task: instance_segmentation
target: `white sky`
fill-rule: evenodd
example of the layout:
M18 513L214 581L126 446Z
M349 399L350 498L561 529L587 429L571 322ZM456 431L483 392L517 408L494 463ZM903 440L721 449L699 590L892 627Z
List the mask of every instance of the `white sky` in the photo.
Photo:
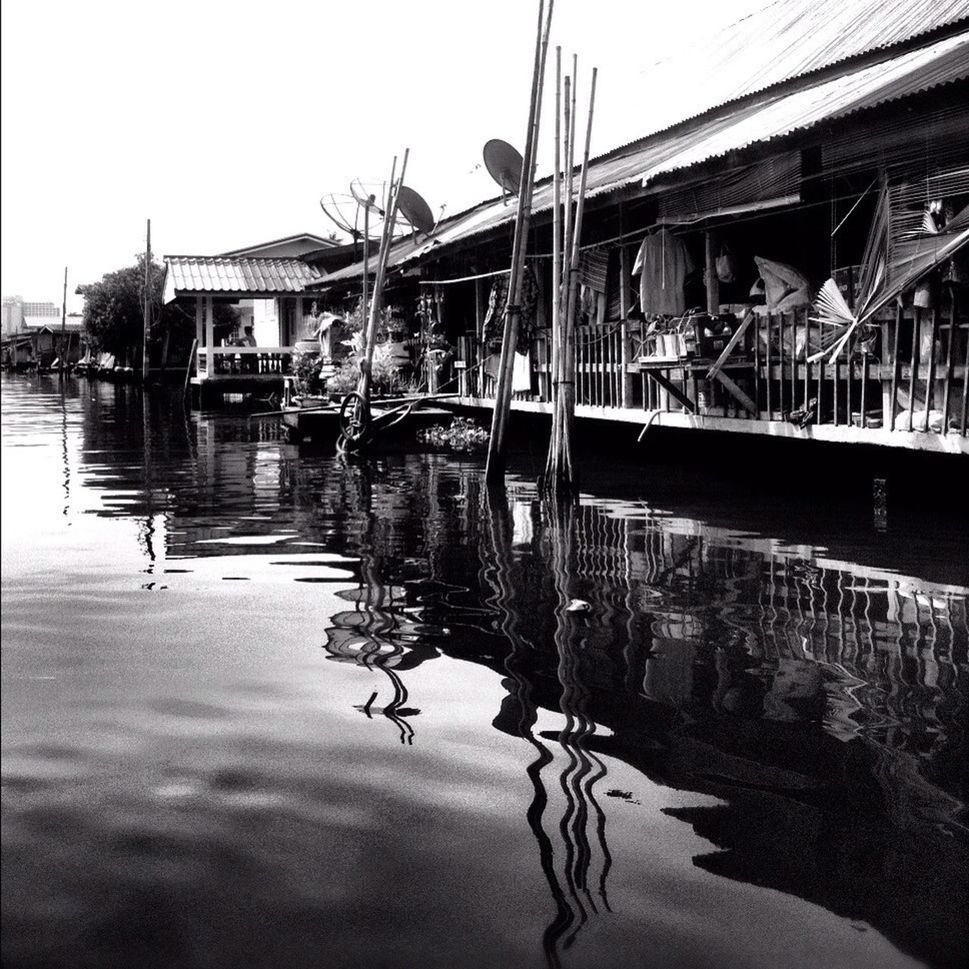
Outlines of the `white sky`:
M2 294L60 303L63 267L69 266L70 288L125 265L144 247L145 218L151 217L155 253L214 253L305 230L325 234L332 228L318 207L322 193L345 191L349 176L386 179L394 153L411 148L407 182L425 196L433 209L451 214L498 191L480 164L483 143L496 136L523 148L537 0L374 0L254 3L247 0L173 0L151 5L122 0L4 0L2 7L2 211ZM593 63L600 69L592 154L645 134L666 118L688 91L651 90L642 73L652 64L766 4L767 0L556 0L552 44L580 55L580 105ZM539 167L552 150L550 123L544 124ZM551 50L545 93L553 91Z

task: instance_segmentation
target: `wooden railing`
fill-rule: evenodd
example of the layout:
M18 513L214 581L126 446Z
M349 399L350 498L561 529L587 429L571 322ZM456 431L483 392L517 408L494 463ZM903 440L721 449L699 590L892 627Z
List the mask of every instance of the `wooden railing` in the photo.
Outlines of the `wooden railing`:
M679 345L669 337L643 339L642 324L613 322L576 329L576 403L594 407L625 407L723 417L795 422L800 426L820 425L962 434L968 433L967 404L969 400L969 318L955 314L950 303L939 310L908 309L878 323L870 342L856 341L854 350L831 362L830 355L811 360L820 348L823 327L808 309L756 316L715 379L708 374L725 339L705 357L676 358ZM467 397L494 397L495 386L476 340L469 334L458 341L458 392ZM541 331L532 343L530 400L549 401L552 394L549 331Z
M197 352L197 371L200 378L210 379L223 376L281 376L289 372L294 348L286 346L270 347L226 347L199 348ZM211 353L211 368L208 362Z

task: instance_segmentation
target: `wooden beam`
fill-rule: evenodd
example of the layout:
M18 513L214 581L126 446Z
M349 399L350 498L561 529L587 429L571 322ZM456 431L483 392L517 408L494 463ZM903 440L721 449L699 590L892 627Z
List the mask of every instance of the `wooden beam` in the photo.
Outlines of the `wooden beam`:
M728 393L744 407L747 411L755 416L759 416L755 402L726 374L722 370L712 375L725 389Z
M707 375L707 379L715 378L741 339L754 318L753 312L749 311L746 315L717 360L710 369Z
M681 404L688 413L693 414L697 414L697 405L688 397L664 374L658 371L648 371L648 376L652 379L671 396Z

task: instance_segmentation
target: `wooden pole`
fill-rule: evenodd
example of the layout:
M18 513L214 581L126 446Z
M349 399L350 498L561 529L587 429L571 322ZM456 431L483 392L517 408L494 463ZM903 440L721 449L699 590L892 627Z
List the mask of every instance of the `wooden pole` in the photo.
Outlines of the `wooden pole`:
M486 469L486 481L493 485L503 482L505 469L507 420L511 404L513 370L520 312L521 286L529 229L537 152L537 139L540 123L544 72L554 1L549 2L548 15L543 28L544 0L539 0L536 46L525 155L515 225L512 262L505 314L498 381Z
M362 286L361 309L361 320L363 324L367 323L368 317L369 260L369 214L371 202L375 196L370 195L364 207L364 229L363 252L363 264L364 268Z
M552 436L544 481L544 489L557 500L572 498L576 492L576 482L571 459L571 441L576 397L575 382L575 335L578 271L581 249L581 238L597 77L597 69L593 67L584 151L571 240L568 240L570 249L565 312L562 318L562 343L559 368L559 387L556 395Z
M388 185L387 200L383 229L365 335L360 377L358 385L358 393L369 403L371 384L371 371L377 325L381 309L385 273L393 238L400 188L403 186L410 149L405 150L400 176L396 181L396 156L392 166L391 179Z
M198 345L198 338L196 337L193 341L187 363L183 387L183 396L188 393L191 375L192 366L196 353Z
M147 386L149 377L149 348L151 300L150 296L151 276L151 223L149 218L147 224L144 289L143 308L143 334L142 365L141 369L143 384Z
M561 198L561 103L562 86L561 65L561 46L556 46L556 79L555 102L553 190L553 228L551 285L552 293L552 366L553 402L557 397L560 378L561 304L561 231L562 227Z
M716 316L719 312L719 281L716 271L716 240L713 232L709 231L704 232L705 244L705 274L707 309L708 314Z
M561 382L564 348L561 311L562 296L561 292L562 248L561 231L562 227L561 196L561 101L562 87L561 64L561 46L556 46L556 79L554 141L552 275L552 424L545 472L543 478L544 482L550 482L555 473L559 450L558 445L561 435L561 416L560 397L562 390Z
M67 311L66 306L68 274L68 267L65 266L64 274L62 305L61 350L62 357L61 362L61 373L66 373L67 359L66 326L66 319Z

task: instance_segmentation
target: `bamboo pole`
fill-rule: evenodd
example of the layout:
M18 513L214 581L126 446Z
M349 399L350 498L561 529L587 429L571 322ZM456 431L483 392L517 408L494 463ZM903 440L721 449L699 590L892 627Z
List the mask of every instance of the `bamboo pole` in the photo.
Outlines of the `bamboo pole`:
M506 431L511 402L514 356L517 343L522 279L529 229L540 123L544 72L554 1L550 0L543 29L544 0L539 0L538 23L525 155L516 216L512 262L505 313L499 372L486 469L486 480L492 485L503 482L506 452Z
M561 354L560 379L555 409L558 415L558 421L552 438L543 486L548 493L558 500L574 497L577 487L571 457L571 442L576 398L575 381L575 316L581 237L595 100L597 69L593 67L583 159L571 238L567 240L569 251L569 270L567 278L566 310L562 320L563 344ZM571 120L574 127L574 111Z
M396 155L393 162L391 176L387 191L387 201L380 247L364 340L363 355L357 391L368 405L370 399L372 362L375 343L376 330L382 306L383 288L386 268L392 243L400 188L403 186L410 149L405 149L400 177L396 179Z
M561 200L561 100L562 96L561 47L556 46L556 79L554 141L552 275L551 283L552 313L552 427L546 473L551 469L552 444L558 436L559 413L557 402L560 392L562 357L561 277L562 223Z

